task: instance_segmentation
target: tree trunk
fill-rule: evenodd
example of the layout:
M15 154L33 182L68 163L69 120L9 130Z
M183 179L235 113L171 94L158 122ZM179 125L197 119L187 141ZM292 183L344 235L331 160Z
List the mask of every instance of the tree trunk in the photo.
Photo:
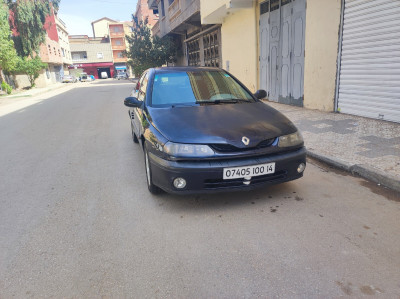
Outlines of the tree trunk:
M0 67L0 84L4 81L6 80L3 78L5 78L4 75L3 71Z

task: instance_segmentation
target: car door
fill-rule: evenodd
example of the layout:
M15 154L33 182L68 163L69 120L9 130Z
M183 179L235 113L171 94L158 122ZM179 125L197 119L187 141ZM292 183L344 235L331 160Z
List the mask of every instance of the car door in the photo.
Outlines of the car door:
M144 123L143 104L142 106L137 108L133 108L133 117L132 121L135 133L139 140L144 130L143 123ZM146 91L148 83L148 72L147 72L143 74L138 83L138 88L135 92L134 96L136 96L139 101L144 102L146 97Z

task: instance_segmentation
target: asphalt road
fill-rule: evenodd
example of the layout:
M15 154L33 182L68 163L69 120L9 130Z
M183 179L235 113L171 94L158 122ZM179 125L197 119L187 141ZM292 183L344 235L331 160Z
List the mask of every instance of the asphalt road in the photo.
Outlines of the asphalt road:
M296 181L248 192L193 196L152 195L147 191L142 150L131 139L128 113L122 102L134 86L131 82L107 80L71 90L12 112L0 114L0 298L52 297L85 298L113 297L154 298L229 298L272 297L328 298L351 295L380 295L389 298L400 297L400 206L399 197L361 179L349 176L311 161L307 166L305 177Z

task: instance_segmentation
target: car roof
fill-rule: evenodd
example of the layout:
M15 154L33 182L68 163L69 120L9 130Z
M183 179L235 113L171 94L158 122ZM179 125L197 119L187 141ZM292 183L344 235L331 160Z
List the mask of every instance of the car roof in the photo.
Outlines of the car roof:
M192 72L211 71L223 71L222 69L215 67L202 67L190 66L187 66L183 67L163 67L153 68L153 70L157 73L161 73L166 72L164 73L173 72L185 72L189 71Z

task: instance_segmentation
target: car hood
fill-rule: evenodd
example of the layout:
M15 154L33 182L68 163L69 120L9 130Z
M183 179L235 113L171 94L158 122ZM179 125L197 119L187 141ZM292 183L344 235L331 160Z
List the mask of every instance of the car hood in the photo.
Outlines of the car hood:
M255 146L262 141L284 135L296 132L296 127L281 113L267 105L261 102L254 103L232 104L222 104L198 106L191 106L160 108L156 108L148 107L149 119L153 126L170 141L178 143L207 144L213 144L228 143L240 148ZM245 146L241 140L245 135L250 141L249 145Z

